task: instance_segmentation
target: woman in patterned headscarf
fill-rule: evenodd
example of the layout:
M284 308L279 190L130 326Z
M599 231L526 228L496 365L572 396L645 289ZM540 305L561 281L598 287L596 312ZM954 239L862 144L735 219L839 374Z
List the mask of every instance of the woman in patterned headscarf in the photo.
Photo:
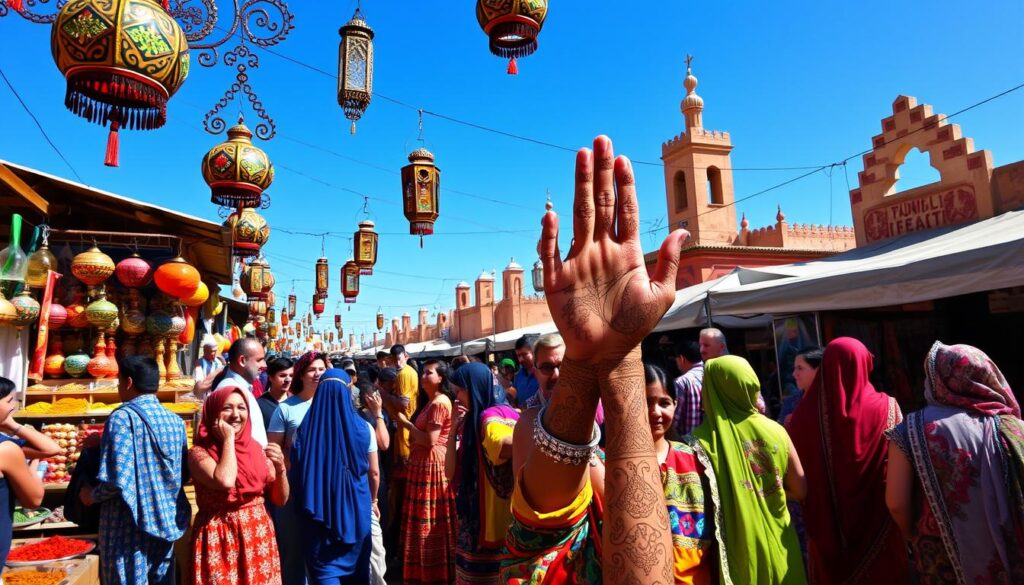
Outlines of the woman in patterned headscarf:
M892 515L909 542L922 585L945 583L1024 583L1024 509L1024 429L1018 404L1002 373L984 352L967 345L948 346L936 341L925 360L925 409L908 415L905 421L886 433L890 440L886 501Z

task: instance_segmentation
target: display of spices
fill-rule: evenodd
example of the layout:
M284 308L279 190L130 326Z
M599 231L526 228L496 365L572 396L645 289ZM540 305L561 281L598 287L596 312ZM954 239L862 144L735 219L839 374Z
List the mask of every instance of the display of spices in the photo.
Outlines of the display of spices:
M2 576L4 585L57 585L69 575L66 571L58 569L44 571L29 569L21 569L8 572Z
M84 554L93 549L95 544L88 541L64 537L57 535L35 542L19 546L10 550L7 561L12 562L42 562L71 557ZM6 583L8 575L4 575L4 580Z

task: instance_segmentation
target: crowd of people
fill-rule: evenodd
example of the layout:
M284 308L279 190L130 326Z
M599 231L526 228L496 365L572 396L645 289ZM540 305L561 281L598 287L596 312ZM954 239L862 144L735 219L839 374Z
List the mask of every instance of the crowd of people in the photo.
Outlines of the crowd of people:
M413 361L400 344L365 365L346 359L333 364L322 352L268 359L256 338L236 340L222 364L215 354L205 355L196 368L197 386L206 398L191 450L180 420L156 401L159 372L152 358L128 357L119 364L122 405L109 416L99 448L98 474L77 494L85 506L97 506L103 583L174 583L172 546L190 531L191 581L197 584L258 583L513 583L774 584L825 583L1024 583L1024 425L1016 398L996 365L977 347L936 343L925 358L925 409L904 416L895 400L872 385L873 356L859 340L835 338L822 349L804 349L793 359L796 392L767 417L758 375L744 358L730 354L724 333L712 328L674 346L677 379L641 356L640 344L672 303L682 232L673 233L662 246L657 267L649 277L638 243L636 198L630 166L603 136L578 154L572 247L564 258L558 249L558 216L551 210L544 217L540 247L548 303L560 333L517 342L515 363L468 359ZM37 459L57 452L51 440L12 420L14 385L0 379L0 428L15 440L0 443L0 504L12 494L26 505L38 504L43 490L35 475ZM182 486L193 481L199 510L193 521Z

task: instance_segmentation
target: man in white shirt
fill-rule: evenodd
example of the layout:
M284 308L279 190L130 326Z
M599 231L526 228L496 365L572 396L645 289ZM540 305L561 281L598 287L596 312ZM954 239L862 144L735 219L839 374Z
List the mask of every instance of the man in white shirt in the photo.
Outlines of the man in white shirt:
M268 442L262 413L252 392L252 385L266 365L265 351L262 345L257 339L250 337L243 337L232 343L228 353L229 363L223 378L217 385L215 390L225 387L232 386L244 389L251 422L251 437L265 448Z

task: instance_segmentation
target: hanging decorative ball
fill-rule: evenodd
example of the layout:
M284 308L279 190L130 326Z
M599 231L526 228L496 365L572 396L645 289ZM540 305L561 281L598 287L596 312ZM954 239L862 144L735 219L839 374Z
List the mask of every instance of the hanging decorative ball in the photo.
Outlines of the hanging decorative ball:
M293 293L288 296L287 314L290 319L294 319L296 315L297 309L297 300L296 295Z
M358 265L352 260L348 260L341 269L342 291L345 303L351 304L356 302L360 287L360 271Z
M317 317L323 313L325 309L325 297L318 293L314 293L313 298L312 304L313 312Z
M356 123L361 117L370 103L372 96L373 66L373 41L374 33L364 20L358 5L351 20L338 31L341 37L339 48L339 67L337 98L344 111L346 118L352 121L350 132L356 134Z
M48 325L50 331L54 331L60 329L66 322L68 318L68 311L64 306L54 302L51 302L49 310Z
M201 282L199 272L190 264L180 256L160 265L154 273L154 280L158 289L170 297L177 298L188 298L195 294Z
M133 254L117 263L115 270L115 274L122 285L128 288L141 288L146 286L151 282L153 275L153 270L151 264L136 253Z
M262 300L266 300L275 283L275 279L271 272L269 263L261 256L254 260L243 269L240 280L241 288L250 300L257 299ZM265 314L265 309L258 314Z
M492 54L509 60L507 74L514 75L518 73L516 59L525 57L533 53L538 47L537 39L546 17L548 8L548 0L477 0L476 11L479 24L490 40L489 47Z
M200 281L195 293L188 297L180 299L181 303L187 307L198 307L206 303L210 296L210 291L208 286L205 282Z
M162 308L158 309L150 313L146 320L146 332L153 336L160 338L167 336L174 326L172 315Z
M67 324L74 328L79 329L88 327L89 323L85 313L86 307L84 303L84 295L80 290L74 293L74 298L71 305L67 306Z
M231 229L232 237L232 253L238 258L247 258L259 255L261 247L267 243L270 233L270 228L266 220L251 207L246 207L231 213L223 225Z
M120 328L126 333L130 335L138 335L147 332L147 318L145 313L139 309L139 304L136 302L130 305L129 308L123 310L120 317Z
M75 114L97 124L110 127L105 165L118 166L118 132L120 128L148 130L162 127L165 123L167 102L180 87L188 75L190 64L187 39L177 22L154 0L72 0L63 5L53 24L51 35L51 50L57 66L67 80L65 106Z
M15 307L16 318L12 323L19 329L31 325L39 316L41 308L38 302L32 297L26 287L20 294L15 296L9 303Z
M45 288L47 281L49 271L57 271L58 263L56 258L50 250L48 246L44 241L37 250L28 257L25 279L26 284L34 288Z
M261 205L262 193L272 184L274 177L274 168L265 152L252 143L252 133L245 125L241 115L238 124L227 131L228 140L215 146L204 156L201 167L204 180L210 186L212 203L233 208L255 208Z
M91 325L101 330L105 330L118 318L119 312L118 307L113 303L107 300L105 293L101 292L98 299L89 304L85 311L86 318Z
M408 157L410 164L401 168L404 213L410 223L410 234L419 235L421 249L423 244L422 237L433 233L434 225L439 213L440 169L434 165L434 155L428 150L421 147L410 153Z
M75 256L71 265L71 273L81 282L89 286L98 286L107 280L115 271L115 265L111 258L97 247L93 246L86 251Z
M373 274L373 268L377 261L378 235L374 230L375 224L372 220L364 220L359 223L359 230L353 235L355 261L360 268L361 275L369 276Z
M166 335L171 338L177 337L187 328L187 321L185 315L185 313L180 305L176 303L172 303L171 307L167 310L171 317L170 327Z
M79 352L66 357L63 363L63 367L66 374L71 377L76 378L82 376L86 371L90 360L89 356L84 353Z
M13 325L18 317L17 309L15 307L11 302L7 301L3 294L2 290L0 290L0 326L6 326Z
M259 299L251 299L248 304L249 308L249 314L251 319L256 319L265 315L267 307L266 301Z

